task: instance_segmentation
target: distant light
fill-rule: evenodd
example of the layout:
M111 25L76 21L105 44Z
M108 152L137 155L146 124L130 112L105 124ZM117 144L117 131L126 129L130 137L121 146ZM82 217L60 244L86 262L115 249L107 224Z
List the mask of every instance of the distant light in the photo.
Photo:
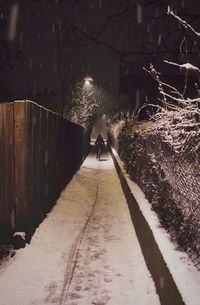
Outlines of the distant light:
M93 78L88 76L89 77L85 77L84 80L84 86L88 87L92 85L93 81Z
M93 82L93 78L91 77L86 77L84 78L85 82L87 81L92 82Z
M85 84L86 86L90 86L91 84L89 80L85 80Z

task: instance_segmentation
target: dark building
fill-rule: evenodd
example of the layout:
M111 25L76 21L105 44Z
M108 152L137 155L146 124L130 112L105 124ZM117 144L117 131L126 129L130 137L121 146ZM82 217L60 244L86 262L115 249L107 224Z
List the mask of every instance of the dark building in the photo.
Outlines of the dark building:
M1 0L0 5L0 31L1 37L0 44L0 101L7 101L18 99L31 99L55 110L59 109L60 105L70 97L70 91L73 85L87 74L92 74L99 84L115 95L127 95L128 107L132 111L145 102L152 102L156 101L157 91L155 83L143 68L148 66L152 62L167 80L181 88L184 78L178 69L162 63L164 59L182 64L188 61L195 65L199 65L199 48L192 34L185 29L172 17L167 14L168 1L147 1L140 2L120 0L115 2L102 0L89 1L35 0ZM200 26L200 3L196 0L189 1L179 0L170 2L171 8L190 23L198 30ZM190 92L193 87L191 80Z

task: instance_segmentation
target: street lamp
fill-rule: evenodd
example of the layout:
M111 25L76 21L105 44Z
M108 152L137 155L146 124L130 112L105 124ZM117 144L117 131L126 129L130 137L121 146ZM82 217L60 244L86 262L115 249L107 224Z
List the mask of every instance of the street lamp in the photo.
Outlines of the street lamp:
M89 76L88 76L84 78L84 87L88 87L87 88L91 86L93 83L93 78Z

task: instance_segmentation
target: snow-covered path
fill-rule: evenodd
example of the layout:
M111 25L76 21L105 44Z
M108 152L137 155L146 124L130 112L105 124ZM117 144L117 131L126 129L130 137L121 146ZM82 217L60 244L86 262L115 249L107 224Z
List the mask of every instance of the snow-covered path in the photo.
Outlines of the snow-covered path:
M111 156L106 154L101 162L96 161L95 156L91 155L85 161L83 165L63 192L52 211L39 227L33 237L30 245L27 245L25 249L19 250L15 256L5 265L0 270L0 305L36 305L51 304L74 305L156 305L160 304L153 282L145 264L130 217L128 209Z

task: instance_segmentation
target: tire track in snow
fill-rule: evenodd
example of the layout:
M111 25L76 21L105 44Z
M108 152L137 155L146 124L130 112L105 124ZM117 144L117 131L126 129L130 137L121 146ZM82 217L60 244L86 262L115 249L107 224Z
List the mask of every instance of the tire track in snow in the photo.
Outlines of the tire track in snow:
M65 275L63 289L62 289L60 305L66 305L66 303L68 296L69 291L73 278L75 270L77 265L81 244L83 240L86 231L92 217L94 213L97 202L99 185L98 187L98 175L97 178L97 184L96 188L95 197L91 210L91 211L87 219L83 228L78 236L75 241L70 252Z

